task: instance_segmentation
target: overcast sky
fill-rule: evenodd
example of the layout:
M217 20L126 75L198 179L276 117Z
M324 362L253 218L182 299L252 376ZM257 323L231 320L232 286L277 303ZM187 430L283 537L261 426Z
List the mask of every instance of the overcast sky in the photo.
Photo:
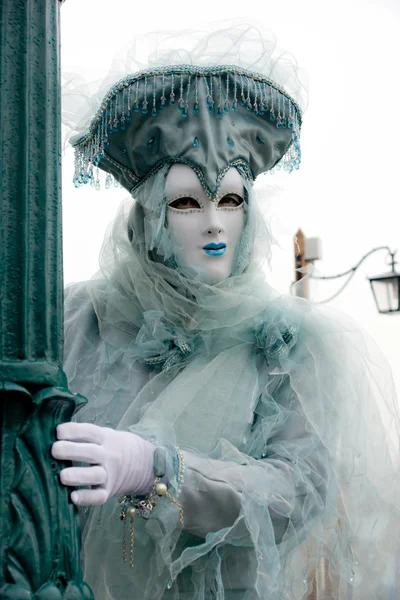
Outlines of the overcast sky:
M61 10L63 70L81 72L94 79L108 72L114 53L133 42L137 34L158 29L193 28L215 20L238 17L255 19L276 33L279 45L293 53L309 74L310 98L304 121L302 142L303 160L300 171L287 176L267 176L284 190L271 204L269 213L281 248L275 248L269 280L279 291L286 294L293 279L293 251L292 236L300 226L307 236L320 236L323 246L323 260L318 262L319 272L332 274L348 269L373 247L383 245L400 248L399 163L400 118L398 105L400 88L399 62L400 50L400 11L398 0L337 0L331 3L320 0L281 0L246 3L234 1L220 2L209 0L186 2L111 0L67 0ZM126 194L123 190L97 192L87 186L76 191L72 184L73 154L66 152L63 165L64 250L65 283L87 279L96 271L98 255L105 229ZM400 360L399 356L400 316L385 317L377 314L366 276L386 271L385 252L380 252L366 261L348 288L331 304L353 317L375 338L390 362L400 393ZM320 283L315 293L316 300L328 297L336 290L340 282ZM246 12L247 7L257 7L256 13Z

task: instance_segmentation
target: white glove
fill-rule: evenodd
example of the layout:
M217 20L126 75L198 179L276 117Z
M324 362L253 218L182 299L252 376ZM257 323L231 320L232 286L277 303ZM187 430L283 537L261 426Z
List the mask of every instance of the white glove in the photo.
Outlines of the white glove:
M57 426L57 441L52 445L51 454L56 459L87 462L93 465L88 467L70 467L61 470L60 475L61 482L65 485L72 486L92 485L97 488L72 491L71 499L74 504L87 506L92 505L102 505L112 496L128 494L138 495L147 494L150 490L154 480L153 463L155 446L139 436L129 432L115 430L87 423L68 422Z

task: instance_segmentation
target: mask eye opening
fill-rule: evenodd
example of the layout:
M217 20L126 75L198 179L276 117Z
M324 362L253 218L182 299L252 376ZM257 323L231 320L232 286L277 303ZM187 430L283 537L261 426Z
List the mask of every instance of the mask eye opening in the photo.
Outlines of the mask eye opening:
M217 208L228 208L235 209L240 207L244 204L245 200L242 196L236 192L226 192L218 201Z
M168 200L167 208L171 208L175 210L181 211L194 210L202 210L203 207L199 199L189 194L185 194L178 197L173 198Z

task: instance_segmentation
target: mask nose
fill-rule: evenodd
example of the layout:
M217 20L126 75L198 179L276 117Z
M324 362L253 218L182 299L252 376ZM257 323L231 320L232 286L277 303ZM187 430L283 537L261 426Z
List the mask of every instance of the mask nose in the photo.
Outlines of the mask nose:
M222 233L223 229L219 214L216 207L215 202L210 202L211 206L209 206L207 223L206 231L207 235L217 235Z

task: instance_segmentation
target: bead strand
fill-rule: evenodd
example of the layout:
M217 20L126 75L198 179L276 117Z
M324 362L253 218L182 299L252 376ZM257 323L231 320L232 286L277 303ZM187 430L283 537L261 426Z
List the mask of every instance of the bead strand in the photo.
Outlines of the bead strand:
M123 562L128 562L126 536L126 519L130 518L129 541L130 546L129 557L129 562L130 568L134 568L134 520L136 517L149 518L157 504L160 497L165 496L179 508L179 520L182 527L184 526L184 515L183 508L179 501L168 492L167 485L161 481L164 474L164 467L157 467L155 462L155 471L156 475L151 492L146 497L134 497L130 494L126 494L119 502L121 509L119 517L123 522L123 535L122 552ZM177 485L177 498L182 488L185 466L185 460L182 452L177 446L176 451L178 462Z
M177 485L177 496L178 498L181 492L184 479L185 465L185 460L182 452L180 448L176 446L176 450L178 459L178 464Z

